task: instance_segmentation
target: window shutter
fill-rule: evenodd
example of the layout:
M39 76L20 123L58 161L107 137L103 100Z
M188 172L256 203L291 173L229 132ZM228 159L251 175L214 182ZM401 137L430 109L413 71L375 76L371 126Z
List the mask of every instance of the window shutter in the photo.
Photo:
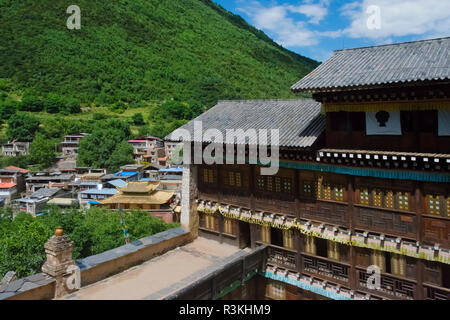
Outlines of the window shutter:
M406 260L404 256L397 254L392 254L391 261L391 272L396 275L403 276L407 275L406 274Z

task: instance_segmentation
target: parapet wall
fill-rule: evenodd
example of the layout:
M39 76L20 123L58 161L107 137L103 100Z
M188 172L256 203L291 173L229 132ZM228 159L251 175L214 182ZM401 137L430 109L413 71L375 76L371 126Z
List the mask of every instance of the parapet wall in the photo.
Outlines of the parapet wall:
M145 262L164 253L186 244L193 240L190 232L180 228L175 228L138 240L134 242L105 252L100 254L75 261L81 272L81 287L97 282ZM17 280L5 285L0 286L0 300L47 300L55 298L55 286L56 280L43 272L29 277Z

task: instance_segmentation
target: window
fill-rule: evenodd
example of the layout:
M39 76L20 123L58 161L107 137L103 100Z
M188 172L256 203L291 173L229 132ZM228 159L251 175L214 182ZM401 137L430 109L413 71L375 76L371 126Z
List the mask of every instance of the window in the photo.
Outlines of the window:
M386 270L386 261L385 257L384 252L378 251L373 251L371 255L371 264L374 265L378 266L382 272L385 272Z
M228 185L231 186L238 187L242 187L242 183L241 174L240 172L234 172L230 171L229 173L228 171Z
M290 249L294 249L293 233L292 230L284 230L283 233L283 246L286 248Z
M233 220L228 218L224 218L224 233L225 233L229 234L234 235L234 222Z
M270 228L270 235L271 241L270 243L274 245L279 247L283 247L283 230L282 230L275 228Z
M409 132L413 132L414 130L414 113L410 111L401 111L401 126L402 130L404 133Z
M391 274L405 277L406 275L406 257L398 254L391 254Z
M394 209L394 193L392 191L388 191L386 194L384 201L384 207L387 208Z
M204 183L213 184L215 183L215 171L212 169L203 169L203 181Z
M369 193L368 189L362 189L360 192L360 204L365 205L369 205Z
M256 185L258 190L263 191L265 190L265 180L263 176L258 176L257 178Z
M205 214L204 217L204 226L206 229L218 231L217 218L216 216L208 215Z
M304 239L304 248L305 252L312 255L316 255L316 249L315 242L315 238L311 236L305 236Z
M292 193L292 179L290 178L284 177L262 176L258 176L256 180L256 184L257 188L259 191L263 191L281 193L288 193L288 194Z
M336 261L340 260L340 256L339 252L340 246L338 242L330 241L328 241L328 257L329 259L338 260Z
M435 196L429 195L428 198L428 213L434 215L440 215L441 213L441 209L440 198L439 196Z
M271 242L270 236L271 232L270 231L271 227L267 226L261 226L261 241L265 243L270 244Z
M435 132L437 127L438 127L437 122L437 111L433 110L429 111L418 111L418 119L420 119L419 124L419 128L421 132L426 132L430 133L431 132Z
M285 300L286 298L286 288L284 283L272 280L268 280L266 291L266 295L270 298L276 300Z
M281 178L279 177L275 177L275 192L280 193L281 191Z
M303 187L302 192L304 196L309 197L313 197L313 183L311 182L303 182Z
M282 181L282 188L284 193L291 193L292 189L292 180L289 178L283 178Z
M377 207L382 207L383 205L383 200L382 202L383 196L383 192L377 189L375 189L372 191L372 195L373 205Z
M320 179L319 178L318 187L318 199L325 200L341 201L342 203L345 199L345 190L343 186L338 184L332 185L331 183L325 182L324 182Z
M328 256L328 240L317 238L315 239L316 251L316 255L322 257L327 258Z
M401 210L409 211L409 193L406 192L406 193L399 192L398 195L398 208Z

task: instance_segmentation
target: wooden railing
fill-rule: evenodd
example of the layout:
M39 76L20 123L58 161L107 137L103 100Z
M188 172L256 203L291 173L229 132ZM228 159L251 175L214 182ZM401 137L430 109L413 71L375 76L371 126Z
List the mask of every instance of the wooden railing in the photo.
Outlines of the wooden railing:
M384 274L381 275L381 288L372 290L367 287L368 280L371 275L364 270L360 268L357 272L358 287L363 290L376 293L378 295L384 296L393 299L408 299L410 300L415 299L416 286L417 287L415 282L402 279L398 277L393 276Z
M424 285L426 284L423 285L424 289L424 299L427 300L450 300L450 289L442 288L430 285Z
M267 263L294 271L298 271L297 257L297 253L284 248L269 246L267 250Z
M348 282L349 278L349 266L345 265L325 259L311 256L303 255L303 270L307 272L313 273L344 282Z

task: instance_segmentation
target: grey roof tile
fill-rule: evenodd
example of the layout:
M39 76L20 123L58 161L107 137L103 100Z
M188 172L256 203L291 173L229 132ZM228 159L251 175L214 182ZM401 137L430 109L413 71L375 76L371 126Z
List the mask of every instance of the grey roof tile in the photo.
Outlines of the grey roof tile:
M290 88L295 92L311 92L321 90L333 90L357 87L365 87L383 84L392 84L422 81L445 80L450 79L450 37L436 39L387 45L341 50L336 51L332 57Z
M252 129L259 130L264 129L268 130L268 144L271 144L270 137L270 129L279 129L279 145L286 147L311 147L325 128L325 116L321 114L321 104L311 99L294 99L292 100L267 100L221 101L215 106L197 118L180 128L188 130L191 136L191 141L200 142L212 142L204 137L200 139L194 137L194 121L201 121L202 124L203 134L209 129L217 129L222 133L225 139L226 130L232 129L236 130L241 129L245 131ZM172 133L166 137L166 140L177 141L181 140ZM251 140L240 134L239 137L245 138L246 144L254 144L258 142ZM237 138L234 143L238 143Z

